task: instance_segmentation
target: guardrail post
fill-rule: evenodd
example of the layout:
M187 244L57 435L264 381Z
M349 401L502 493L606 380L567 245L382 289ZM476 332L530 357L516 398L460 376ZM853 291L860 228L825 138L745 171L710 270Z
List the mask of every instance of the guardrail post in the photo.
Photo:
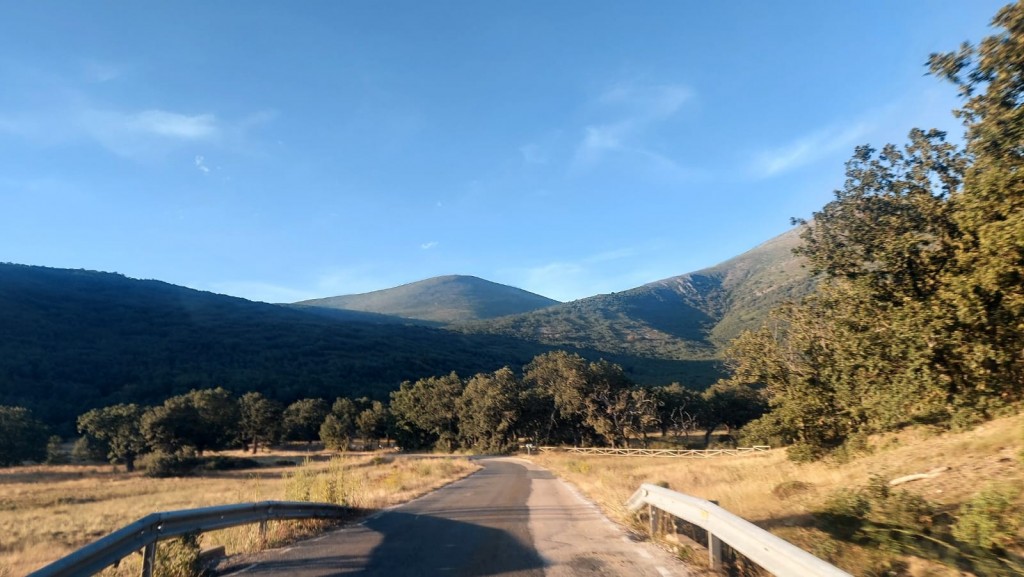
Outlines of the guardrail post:
M713 570L719 570L722 568L721 547L721 540L712 533L712 531L708 530L708 540L709 564ZM709 502L715 505L719 505L718 500L710 500Z
M652 538L657 537L661 511L652 505L648 505L649 511L649 531Z
M146 545L143 551L142 577L152 577L153 575L156 559L156 548L157 544L155 541Z
M721 545L721 540L709 531L708 537L709 564L713 570L719 570L722 568Z

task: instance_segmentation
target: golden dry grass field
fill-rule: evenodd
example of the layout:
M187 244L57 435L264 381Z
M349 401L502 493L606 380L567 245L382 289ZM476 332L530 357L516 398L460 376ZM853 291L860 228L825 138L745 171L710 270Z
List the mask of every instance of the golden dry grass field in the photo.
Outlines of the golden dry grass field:
M799 464L787 460L783 449L743 456L705 459L602 457L546 453L531 458L572 483L601 506L612 517L627 524L636 522L623 504L642 483L662 483L679 492L719 502L722 507L834 563L855 575L881 574L878 568L887 564L892 555L848 543L839 543L815 526L813 513L839 490L865 487L873 475L888 479L949 467L936 477L902 484L898 488L921 496L947 510L953 510L985 488L994 485L1024 488L1024 414L989 422L970 432L941 434L921 428L873 438L869 454L842 463L830 462ZM897 574L933 577L963 575L958 571L938 563L901 554ZM1024 498L1018 492L1017 509L1024 507ZM1024 541L1024 528L1018 536Z
M176 478L148 478L139 473L128 474L108 465L32 466L0 469L0 577L22 576L152 512L245 502L294 499L306 491L314 501L328 485L319 481L330 476L332 497L356 508L380 508L407 501L480 468L463 458L403 457L376 455L334 456L325 452L294 451L260 455L257 459L267 466L252 470L207 473L201 476ZM203 535L203 547L225 545L229 554L258 549L255 527L241 527ZM295 532L281 524L270 527L270 544ZM117 570L107 570L111 574L138 574L134 555ZM279 466L286 460L299 466Z

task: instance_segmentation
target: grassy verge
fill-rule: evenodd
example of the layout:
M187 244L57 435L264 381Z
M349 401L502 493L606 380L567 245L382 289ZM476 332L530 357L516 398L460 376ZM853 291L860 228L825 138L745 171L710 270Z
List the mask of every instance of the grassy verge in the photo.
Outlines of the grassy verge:
M376 509L404 502L473 472L479 467L464 459L425 458L363 455L333 457L325 453L292 452L261 457L267 466L252 470L208 473L197 477L157 479L115 471L111 466L46 466L0 469L0 577L24 575L152 512L263 500L324 499L362 509ZM229 554L253 551L299 537L320 527L316 523L286 522L271 524L264 540L252 525L202 535L202 547L224 545ZM132 556L106 574L138 575L138 556ZM326 492L325 487L334 487L332 495Z
M533 459L556 472L602 506L609 515L628 525L634 521L623 504L642 482L658 483L687 494L719 502L725 508L856 575L954 576L963 574L955 564L971 566L976 574L1013 574L1017 569L998 560L989 565L971 561L974 556L1002 557L1017 564L1023 560L1024 527L1011 518L1003 519L1002 547L994 553L958 544L939 543L959 518L969 516L965 503L991 502L985 492L999 491L1011 500L1004 510L1017 517L1024 508L1024 494L1013 487L1024 488L1024 414L991 422L970 432L940 434L927 429L917 429L873 439L868 454L845 461L798 464L786 460L784 451L703 460L607 457L592 457L546 453ZM873 504L872 511L861 511L860 523L845 536L835 526L836 516L822 515L844 505L843 498L852 498L858 505ZM933 477L891 487L879 491L880 481L947 468ZM915 533L901 541L908 530Z

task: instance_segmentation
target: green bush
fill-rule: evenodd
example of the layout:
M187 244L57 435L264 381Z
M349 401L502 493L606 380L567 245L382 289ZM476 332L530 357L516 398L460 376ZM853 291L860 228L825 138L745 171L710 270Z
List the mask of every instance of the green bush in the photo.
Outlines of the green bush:
M159 478L185 476L191 474L200 464L199 459L190 453L168 453L161 451L155 451L139 458L138 466L144 470L146 476Z
M801 442L792 445L787 448L787 457L794 462L801 463L817 461L824 457L827 452L825 448Z
M858 491L843 489L832 494L821 509L815 515L823 529L840 539L848 540L858 533L867 520L867 516L871 509L871 504L867 497Z
M999 551L1019 541L1018 532L1022 525L1021 514L1013 504L1021 489L1007 487L990 487L975 496L961 507L951 530L953 537L962 543L988 550Z
M183 535L175 539L164 541L159 543L156 550L156 569L155 574L165 577L196 577L202 574L202 568L199 560L201 551L200 536L198 532Z

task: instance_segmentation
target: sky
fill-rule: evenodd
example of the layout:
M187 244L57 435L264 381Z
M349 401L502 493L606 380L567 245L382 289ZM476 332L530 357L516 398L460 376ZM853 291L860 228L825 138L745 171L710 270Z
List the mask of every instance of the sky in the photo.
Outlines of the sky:
M962 128L949 112L958 105L955 88L926 73L927 56L982 39L1000 3L985 0L743 1L315 1L174 1L5 2L0 27L0 262L107 271L267 302L285 302L378 290L441 275L472 275L565 301L622 290L715 265L790 229L789 217L811 217L843 183L843 164L859 144L903 143L911 127L941 128L957 139Z

